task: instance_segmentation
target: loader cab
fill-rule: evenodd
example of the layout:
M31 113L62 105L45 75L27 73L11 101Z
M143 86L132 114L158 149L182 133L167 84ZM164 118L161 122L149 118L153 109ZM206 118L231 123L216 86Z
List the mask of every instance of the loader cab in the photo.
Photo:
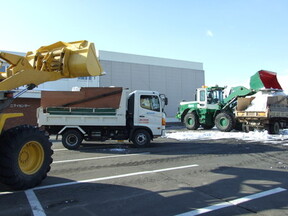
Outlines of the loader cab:
M205 88L198 88L197 91L197 96L198 108L204 108L213 109L217 109L219 105L218 104L222 102L223 102L223 88L213 87L207 88L203 87Z

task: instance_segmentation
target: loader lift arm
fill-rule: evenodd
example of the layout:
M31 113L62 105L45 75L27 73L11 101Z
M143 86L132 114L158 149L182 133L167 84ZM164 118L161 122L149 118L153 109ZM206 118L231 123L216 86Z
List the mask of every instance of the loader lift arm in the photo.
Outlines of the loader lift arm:
M25 189L33 187L41 183L49 171L53 152L51 148L52 144L46 134L38 128L27 125L22 125L3 131L6 119L23 116L23 113L2 113L8 107L16 97L44 82L57 80L63 78L71 78L103 75L103 70L97 58L94 44L84 40L69 43L61 42L61 41L48 46L43 46L33 52L28 52L25 57L5 52L0 52L0 58L11 64L4 73L0 73L0 163L0 181L13 189ZM13 89L26 85L26 88L13 97L11 93Z
M40 47L39 49L34 52L28 52L25 57L3 52L0 52L0 58L9 63L10 65L6 72L1 74L0 79L0 91L12 90L21 86L33 84L36 86L44 82L57 80L63 78L70 78L90 76L98 76L102 75L103 70L97 58L94 45L86 41L78 41L76 42L68 43L60 42L47 46Z

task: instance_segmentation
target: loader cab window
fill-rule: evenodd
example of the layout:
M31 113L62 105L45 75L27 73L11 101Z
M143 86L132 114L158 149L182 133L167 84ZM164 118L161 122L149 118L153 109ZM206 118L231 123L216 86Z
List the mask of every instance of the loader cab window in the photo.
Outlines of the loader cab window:
M140 103L140 105L142 108L155 111L160 112L160 102L158 96L148 95L141 95L140 100L141 105Z
M223 100L223 94L222 90L215 90L211 91L208 91L207 102L210 104L217 104L218 102L222 102Z
M206 100L206 95L205 97L206 93L206 90L201 90L200 93L199 97L200 95L200 100L201 102L205 102Z

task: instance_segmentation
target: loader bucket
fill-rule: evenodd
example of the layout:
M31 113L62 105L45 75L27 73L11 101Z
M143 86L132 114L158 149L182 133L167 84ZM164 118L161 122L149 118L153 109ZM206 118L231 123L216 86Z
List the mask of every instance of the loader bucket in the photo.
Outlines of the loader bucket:
M250 78L250 88L254 90L265 89L281 89L282 91L282 88L277 79L277 74L274 72L272 72L264 70L260 70Z
M28 52L25 57L9 53L0 52L0 58L6 61L10 65L6 72L0 74L0 90L10 90L26 85L35 86L48 81L53 81L64 78L69 78L93 76L98 76L103 75L103 70L97 58L94 44L84 40L69 43L61 42L61 41L48 46L43 46L34 52Z
M94 44L84 40L83 41L79 41L67 43L61 41L48 46L43 46L34 52L29 52L26 57L29 61L31 65L34 65L34 68L39 69L50 71L61 71L61 73L64 77L63 78L83 77L90 76L101 76L103 71L99 62L97 58L95 49ZM46 61L46 64L42 63Z

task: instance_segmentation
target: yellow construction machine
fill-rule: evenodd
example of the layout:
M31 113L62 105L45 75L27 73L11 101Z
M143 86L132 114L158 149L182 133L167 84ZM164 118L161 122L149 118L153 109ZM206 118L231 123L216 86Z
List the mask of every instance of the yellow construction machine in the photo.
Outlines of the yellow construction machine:
M48 46L43 46L34 52L29 52L24 56L20 56L5 52L0 52L0 58L10 65L5 72L0 73L0 182L7 185L11 188L17 190L30 188L40 184L42 180L46 177L50 169L53 151L51 148L52 144L45 132L36 127L28 125L20 125L10 129L4 130L5 121L10 118L21 117L23 113L3 113L6 107L10 105L14 99L18 97L25 92L32 89L42 83L49 81L54 81L63 78L69 78L93 76L101 76L103 71L97 57L94 44L84 40L68 43L62 42L58 42ZM13 95L13 90L24 85L26 87L15 95ZM0 61L0 66L4 62Z

